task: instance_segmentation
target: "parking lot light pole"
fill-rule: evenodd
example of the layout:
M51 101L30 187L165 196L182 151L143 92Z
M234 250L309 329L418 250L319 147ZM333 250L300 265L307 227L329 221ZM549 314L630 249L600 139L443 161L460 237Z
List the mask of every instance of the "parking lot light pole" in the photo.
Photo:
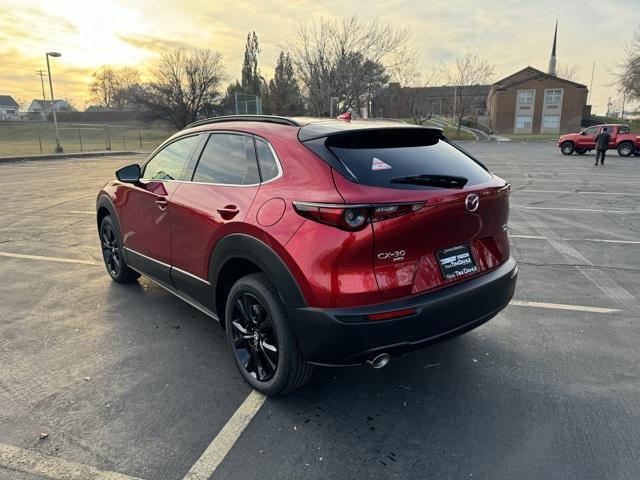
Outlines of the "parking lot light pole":
M57 119L56 111L55 106L55 99L53 91L52 80L50 66L49 57L61 57L61 54L58 52L46 52L46 58L48 74L50 87L51 101L51 106L53 113L56 142L55 153L63 153L63 148L60 143L59 138Z

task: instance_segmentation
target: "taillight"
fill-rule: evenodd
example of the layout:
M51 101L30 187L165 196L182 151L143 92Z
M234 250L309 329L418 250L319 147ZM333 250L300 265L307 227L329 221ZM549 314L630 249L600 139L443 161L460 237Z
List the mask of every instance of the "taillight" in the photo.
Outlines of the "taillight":
M362 228L369 222L374 222L414 212L419 210L424 206L426 202L407 203L397 204L381 204L377 205L367 204L350 205L348 204L331 204L300 202L294 202L293 205L297 213L306 218L350 231L356 231Z

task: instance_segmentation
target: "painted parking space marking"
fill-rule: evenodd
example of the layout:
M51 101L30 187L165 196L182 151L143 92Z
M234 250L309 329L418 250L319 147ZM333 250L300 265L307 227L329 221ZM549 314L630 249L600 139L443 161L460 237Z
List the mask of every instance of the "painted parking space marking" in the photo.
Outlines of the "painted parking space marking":
M620 192L607 192L587 191L583 191L549 190L545 190L523 189L514 189L511 194L524 192L527 193L542 193L563 194L572 193L594 195L603 195L626 196L640 196L640 193Z
M97 266L102 265L100 262L90 260L74 259L67 258L33 255L23 254L8 252L0 252L0 257L14 258L21 259L53 262L64 263L77 264Z
M238 439L265 402L266 397L258 392L252 390L244 401L209 445L201 456L191 468L184 478L184 480L207 480L213 475L220 464L234 445Z
M584 238L580 239L574 238L560 238L560 240L565 241L579 242L581 241L601 243L621 244L640 245L640 241L628 240L603 239L591 238ZM530 239L543 240L549 240L549 238L539 235L519 235L509 234L510 238Z
M575 311L595 313L608 314L620 312L622 311L619 309L587 306L564 304L526 301L517 300L512 300L509 304L515 306L528 307L561 310Z
M0 443L0 466L15 471L55 480L141 480L141 479L116 472L100 470L90 466L66 460L56 457Z
M640 210L618 210L596 209L570 208L572 207L540 207L530 206L512 205L514 208L530 210L541 210L564 211L582 212L601 213L631 214L640 213Z

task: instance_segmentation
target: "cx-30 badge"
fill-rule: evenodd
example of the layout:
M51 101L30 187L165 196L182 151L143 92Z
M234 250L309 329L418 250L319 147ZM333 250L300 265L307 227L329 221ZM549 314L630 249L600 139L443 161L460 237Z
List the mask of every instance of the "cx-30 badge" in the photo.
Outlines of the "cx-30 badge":
M479 205L479 199L478 195L474 194L468 194L465 200L465 207L467 211L472 212L476 211L478 209Z

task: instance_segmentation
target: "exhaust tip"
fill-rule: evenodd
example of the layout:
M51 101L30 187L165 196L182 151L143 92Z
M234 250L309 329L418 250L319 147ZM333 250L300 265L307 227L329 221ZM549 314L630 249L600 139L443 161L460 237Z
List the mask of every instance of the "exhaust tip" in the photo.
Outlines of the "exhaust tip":
M371 367L375 369L379 369L385 367L389 362L391 358L390 354L384 353L379 355L378 355L368 360L367 361L367 362Z

